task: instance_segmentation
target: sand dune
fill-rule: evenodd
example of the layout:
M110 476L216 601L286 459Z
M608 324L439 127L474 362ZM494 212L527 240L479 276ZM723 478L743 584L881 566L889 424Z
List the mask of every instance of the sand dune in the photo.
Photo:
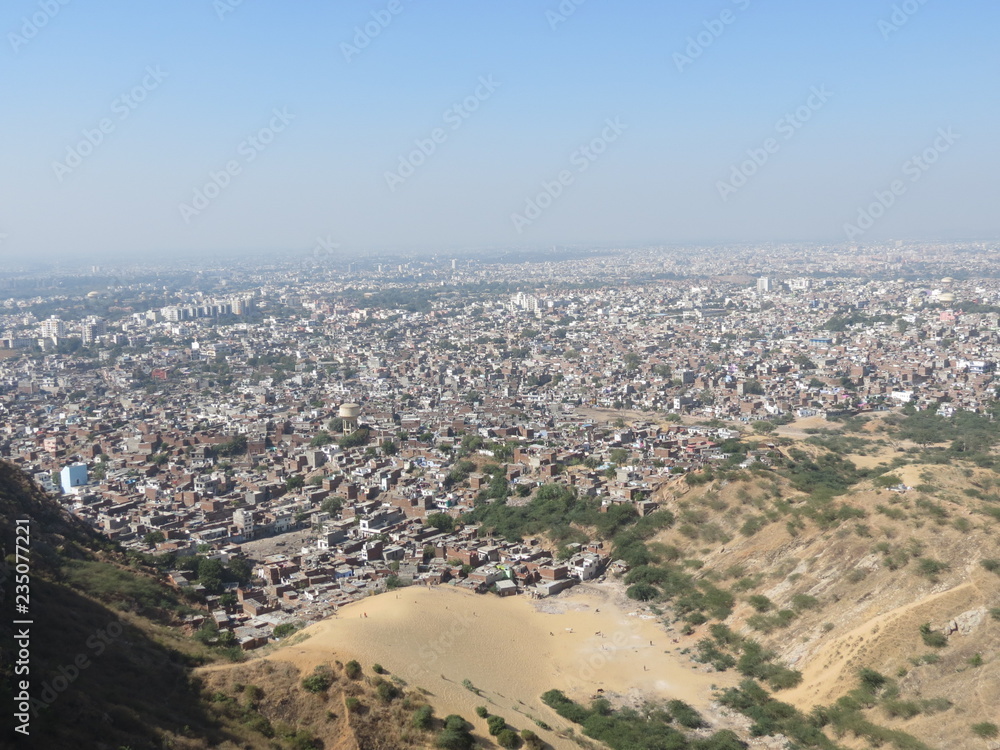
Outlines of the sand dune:
M540 694L555 687L578 699L589 700L600 688L610 695L638 701L643 697L680 698L702 709L711 701L711 684L728 685L735 679L729 674L713 674L692 669L687 660L672 653L677 647L656 620L628 611L598 587L582 587L540 603L521 596L507 599L476 595L444 586L431 589L416 587L359 601L342 609L338 615L307 628L308 639L277 650L266 658L290 661L306 671L325 661L357 659L368 673L377 662L412 686L428 690L439 714L458 713L475 722L480 733L486 732L486 723L475 716L475 706L486 705L491 712L504 716L513 727L536 729L534 717L558 728L569 725L541 702ZM544 731L545 738L558 748L576 746ZM482 692L478 696L462 685L466 679Z

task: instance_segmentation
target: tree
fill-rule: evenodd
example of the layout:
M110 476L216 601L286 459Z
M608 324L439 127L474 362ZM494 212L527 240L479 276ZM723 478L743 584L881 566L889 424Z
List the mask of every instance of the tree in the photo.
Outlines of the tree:
M331 517L335 517L339 512L343 504L342 498L330 496L323 501L320 507L321 511L328 513Z
M333 439L328 432L320 430L310 441L309 445L312 447L321 447L329 444L333 442Z
M147 546L153 546L158 543L164 542L166 538L162 531L154 531L144 535L143 540Z
M244 583L249 582L252 576L253 564L246 559L239 557L233 557L228 564L228 571L231 577L240 583Z
M286 491L291 492L302 488L305 484L305 480L303 476L298 473L287 478L285 482Z
M229 440L215 446L215 454L218 456L234 456L246 453L248 445L248 441L246 435L237 435Z
M628 461L630 454L628 450L621 448L616 448L611 450L610 455L611 461L616 464L620 465L624 464Z
M657 597L659 592L654 586L647 584L637 584L628 588L626 592L628 597L639 601L648 601Z
M361 427L353 432L349 435L342 438L338 441L338 446L343 450L359 447L367 444L371 438L371 429L366 427Z
M222 563L218 559L201 558L198 562L197 572L199 581L206 590L212 592L218 591L222 585L222 580L225 569Z
M425 520L426 523L444 533L450 533L454 531L455 525L454 519L449 515L445 513L434 513L427 516Z
M381 448L384 454L388 456L396 455L398 452L398 447L396 443L389 439L387 439L382 441Z

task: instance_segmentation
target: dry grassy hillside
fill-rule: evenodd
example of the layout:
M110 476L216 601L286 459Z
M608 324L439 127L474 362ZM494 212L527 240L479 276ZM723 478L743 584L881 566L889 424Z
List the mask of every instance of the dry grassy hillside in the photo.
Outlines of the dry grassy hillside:
M988 747L990 726L1000 718L1000 524L991 508L1000 479L996 472L959 461L943 464L905 463L904 455L883 446L849 443L833 447L862 449L853 454L799 441L782 447L777 469L744 472L700 486L677 488L668 504L678 518L674 526L655 539L671 556L696 576L735 593L735 605L725 624L777 653L777 661L802 673L801 684L775 695L807 712L819 706L853 702L867 719L884 727L901 729L935 748L976 750ZM826 456L831 462L819 480L819 493L798 491L792 486L800 479L786 469ZM841 469L838 456L861 468L894 466L889 473L859 480L844 468L844 487L828 493L824 482ZM710 624L678 620L672 625L686 633L681 646L697 657L697 643L710 635ZM873 670L887 679L871 694L858 694L860 670ZM860 740L848 731L836 741L853 746ZM910 487L902 493L888 488L900 479Z
M240 740L218 746L222 748L327 748L331 750L400 750L433 746L434 731L442 722L431 717L424 730L414 724L414 714L428 703L419 691L406 689L395 683L390 675L383 677L370 672L349 678L350 668L335 660L304 674L288 661L256 660L248 663L201 672L203 692L216 714ZM313 692L303 686L312 677Z

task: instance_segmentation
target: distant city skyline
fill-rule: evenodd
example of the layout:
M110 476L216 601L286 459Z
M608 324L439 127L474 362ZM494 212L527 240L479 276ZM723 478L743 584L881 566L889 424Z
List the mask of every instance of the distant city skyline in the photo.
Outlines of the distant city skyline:
M992 38L1000 8L987 3L943 4L923 0L782 7L750 0L687 4L593 0L419 3L409 0L284 5L221 0L141 7L118 0L94 6L63 0L11 0L0 13L0 94L7 103L0 157L0 256L6 266L51 259L198 257L245 253L352 258L369 253L512 251L560 246L704 245L796 242L860 248L901 241L993 240L1000 236L993 183L1000 159L995 137L1000 104L989 94L1000 57Z

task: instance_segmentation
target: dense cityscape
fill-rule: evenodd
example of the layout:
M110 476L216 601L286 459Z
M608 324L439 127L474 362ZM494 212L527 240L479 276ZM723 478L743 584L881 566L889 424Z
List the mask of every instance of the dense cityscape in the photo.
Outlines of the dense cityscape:
M174 585L207 595L217 627L249 650L275 639L275 628L321 619L352 600L405 585L452 583L483 593L549 596L622 564L602 542L508 542L487 522L490 504L515 506L565 491L594 499L607 514L627 505L638 517L672 505L689 475L730 458L726 443L745 433L766 436L800 417L834 418L893 409L982 412L995 397L994 369L1000 345L1000 270L992 244L907 246L897 245L847 256L819 248L757 248L570 250L510 259L368 258L346 263L321 255L258 267L182 266L117 270L6 273L3 278L0 451L77 516L127 548L145 553L244 561L245 583L226 583L179 568L169 572ZM765 443L740 465L771 461Z

